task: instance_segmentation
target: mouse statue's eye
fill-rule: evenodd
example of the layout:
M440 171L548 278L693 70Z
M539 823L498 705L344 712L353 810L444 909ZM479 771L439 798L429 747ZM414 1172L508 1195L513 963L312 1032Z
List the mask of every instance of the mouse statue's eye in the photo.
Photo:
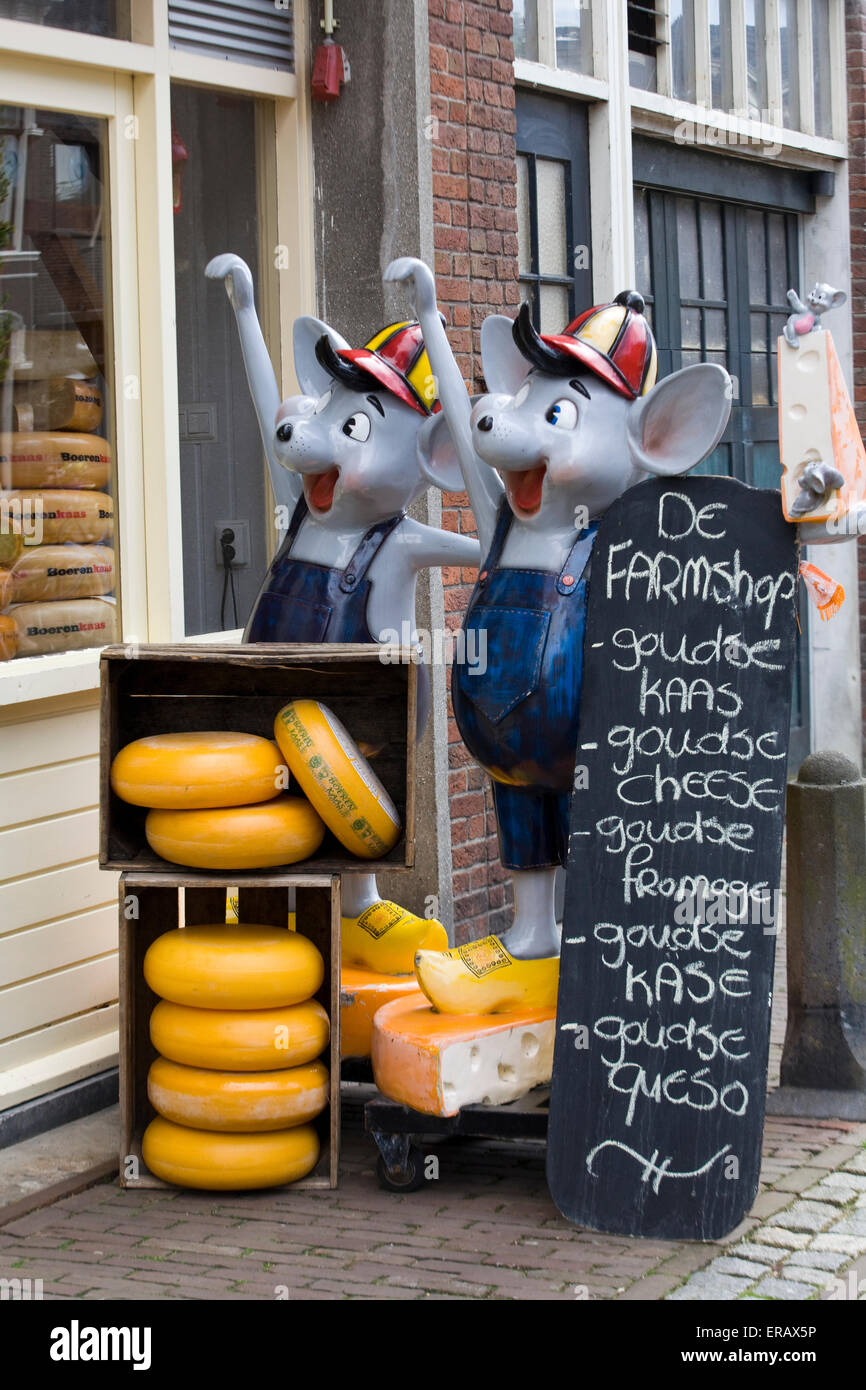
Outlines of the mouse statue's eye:
M371 423L369 417L364 413L356 413L347 419L342 428L345 435L360 442L365 442L369 437L371 429Z
M333 394L333 389L329 390L317 400L313 412L314 415L318 415L326 408L330 401Z
M567 429L574 429L577 423L578 414L576 406L571 400L564 398L555 402L548 410L545 417L550 424Z

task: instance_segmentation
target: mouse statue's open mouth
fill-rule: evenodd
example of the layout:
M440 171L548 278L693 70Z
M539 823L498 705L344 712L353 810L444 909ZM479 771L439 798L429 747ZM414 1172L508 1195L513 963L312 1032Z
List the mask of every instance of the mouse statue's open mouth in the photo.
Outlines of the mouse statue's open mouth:
M326 512L330 510L333 502L334 492L340 475L338 467L333 467L325 472L314 475L305 475L303 479L303 487L306 500L309 506L320 512Z
M513 511L519 515L535 515L541 506L543 484L546 472L546 464L542 463L526 470L501 470L509 503Z

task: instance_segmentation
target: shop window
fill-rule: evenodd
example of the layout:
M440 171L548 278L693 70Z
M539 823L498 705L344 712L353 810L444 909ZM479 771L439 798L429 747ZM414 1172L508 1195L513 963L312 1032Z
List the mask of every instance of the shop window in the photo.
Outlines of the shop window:
M779 0L779 23L781 58L782 96L782 107L783 125L788 128L798 128L800 123L798 31L798 0Z
M168 0L169 40L171 46L208 56L261 65L288 71L294 69L294 52L292 0Z
M656 34L663 17L663 12L644 0L644 3L627 3L627 16L629 61L629 81L631 86L650 91L657 91L657 49L661 41Z
M0 0L0 18L16 20L98 36L129 40L130 34L129 0Z
M513 37L515 57L535 61L539 59L538 40L538 20L536 0L513 0Z
M829 0L811 0L812 32L814 115L815 133L819 136L832 137L832 120Z
M587 0L556 0L554 18L556 67L573 72L588 73L592 71L592 48L591 7Z
M515 58L539 62L558 69L578 73L592 73L592 13L591 0L513 0L512 17Z
M709 0L711 87L711 100L714 109L728 112L734 106L733 89L731 0Z
M103 120L4 106L0 110L0 612L0 652L7 658L20 658L102 645L119 635L114 517L115 475L113 447L109 249L106 187L106 129Z
M746 21L747 105L749 115L757 119L768 119L767 72L767 40L765 0L746 0Z
M672 92L674 96L692 102L696 100L695 45L695 21L693 0L669 0Z

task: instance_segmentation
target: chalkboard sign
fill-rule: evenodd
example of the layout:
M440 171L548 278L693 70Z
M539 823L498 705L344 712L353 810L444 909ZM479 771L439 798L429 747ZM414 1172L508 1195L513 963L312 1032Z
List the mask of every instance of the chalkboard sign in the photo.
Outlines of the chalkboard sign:
M599 1230L652 1237L715 1239L731 1231L749 1210L757 1190L764 1109L795 637L796 531L782 516L779 495L724 478L696 477L640 483L616 503L601 522L592 555L583 691L571 825L548 1147L548 1182L557 1207L573 1222Z

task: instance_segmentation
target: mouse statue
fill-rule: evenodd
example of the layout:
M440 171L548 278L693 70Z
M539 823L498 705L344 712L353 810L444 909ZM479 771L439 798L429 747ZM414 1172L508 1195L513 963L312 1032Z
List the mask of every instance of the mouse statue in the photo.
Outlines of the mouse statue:
M415 589L419 571L441 565L478 566L480 548L475 540L420 523L406 513L434 475L445 491L462 487L459 472L442 453L419 469L421 431L440 409L419 326L411 322L391 324L355 351L326 323L307 315L294 324L294 365L303 394L280 403L279 390L256 313L251 272L242 259L228 253L209 262L207 277L223 281L236 315L244 362L278 504L287 511L288 527L267 574L245 630L246 642L376 642L387 632L415 632ZM417 946L447 947L445 927L380 898L374 874L350 874L342 876L343 959L390 974L410 973ZM429 671L419 666L419 734L429 711ZM438 441L444 429L424 433L424 441Z

